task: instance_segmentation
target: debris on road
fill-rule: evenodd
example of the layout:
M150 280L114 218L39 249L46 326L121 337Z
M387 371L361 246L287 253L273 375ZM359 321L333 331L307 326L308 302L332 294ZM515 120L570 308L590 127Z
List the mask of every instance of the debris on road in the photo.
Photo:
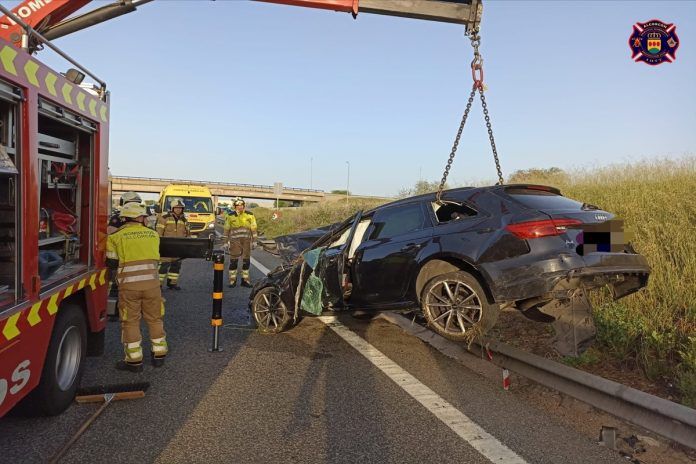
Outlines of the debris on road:
M150 387L148 382L140 383L96 387L82 390L75 399L77 403L82 404L100 402L104 402L81 426L78 430L70 439L49 461L52 464L58 463L59 461L72 446L113 401L136 399L145 398L145 390ZM101 392L96 394L92 392Z

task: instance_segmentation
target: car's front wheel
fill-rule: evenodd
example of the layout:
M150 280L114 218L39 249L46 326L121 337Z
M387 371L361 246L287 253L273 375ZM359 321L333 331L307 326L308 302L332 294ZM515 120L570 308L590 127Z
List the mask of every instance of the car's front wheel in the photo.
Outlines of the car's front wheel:
M432 279L427 283L422 292L421 305L425 318L431 328L444 337L457 341L470 341L473 336L487 332L496 322L500 311L499 306L488 302L480 284L471 274L462 271L443 274Z
M259 332L272 334L281 332L287 327L290 321L290 315L285 304L283 302L277 289L273 287L265 287L257 292L252 301L251 308Z

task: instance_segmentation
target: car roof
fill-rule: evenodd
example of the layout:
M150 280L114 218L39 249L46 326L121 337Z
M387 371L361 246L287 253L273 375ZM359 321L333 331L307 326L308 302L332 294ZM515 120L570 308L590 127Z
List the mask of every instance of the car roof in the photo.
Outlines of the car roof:
M535 184L504 184L502 185L497 185L478 187L463 187L452 189L443 190L443 195L450 194L454 194L462 192L468 192L475 193L478 191L492 191L505 190L510 188L525 189L549 191L561 195L560 189L550 186ZM435 192L430 192L428 193L401 199L379 206L375 209L383 208L418 201L431 200L435 200Z
M540 190L562 195L558 188L550 186L538 184L507 184L477 187L463 187L452 189L443 190L443 195L448 194L456 194L462 192L469 192L473 193L480 192L497 191L511 189L521 189ZM394 206L420 201L435 201L435 192L430 192L424 194L403 198L384 204L363 212L363 216L369 215L378 210Z

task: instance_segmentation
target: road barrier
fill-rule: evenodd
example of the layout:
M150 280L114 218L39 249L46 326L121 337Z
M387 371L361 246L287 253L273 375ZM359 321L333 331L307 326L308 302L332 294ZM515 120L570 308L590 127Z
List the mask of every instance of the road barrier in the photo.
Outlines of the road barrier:
M213 328L213 339L212 348L208 351L213 352L219 352L223 351L219 346L219 328L223 325L222 312L223 286L224 262L224 253L216 251L213 256L214 267L213 286L213 304L211 321L211 325Z

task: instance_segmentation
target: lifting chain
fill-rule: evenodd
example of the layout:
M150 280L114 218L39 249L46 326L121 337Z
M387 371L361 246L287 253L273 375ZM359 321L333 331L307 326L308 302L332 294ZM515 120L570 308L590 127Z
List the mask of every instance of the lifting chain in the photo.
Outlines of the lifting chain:
M484 116L498 176L498 185L502 185L504 182L498 156L490 118L486 100L484 94L485 87L483 81L483 60L480 54L479 49L481 38L479 32L479 25L470 30L466 30L465 35L470 38L471 43L474 50L474 58L471 63L471 68L473 84L461 122L459 127L437 192L436 199L437 203L441 203L441 197L448 176L457 151L461 136L469 114L476 92L478 91L481 101Z

